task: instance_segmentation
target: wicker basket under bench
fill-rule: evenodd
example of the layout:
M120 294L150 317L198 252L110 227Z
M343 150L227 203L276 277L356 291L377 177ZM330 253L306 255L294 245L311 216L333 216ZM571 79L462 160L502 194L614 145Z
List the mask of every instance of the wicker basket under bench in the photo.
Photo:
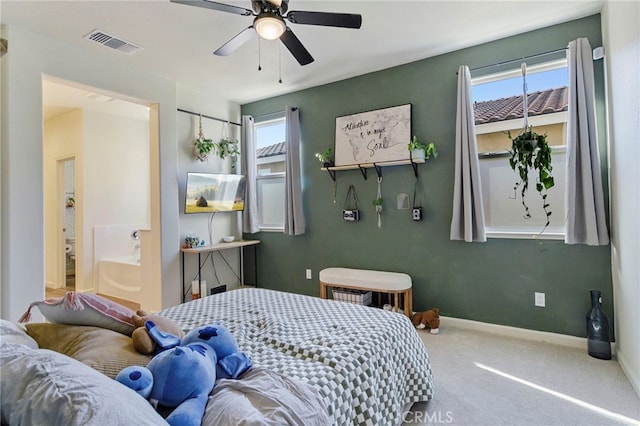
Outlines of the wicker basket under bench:
M345 268L327 268L320 271L319 275L320 287L320 298L327 299L327 287L338 287L344 289L350 289L370 291L389 294L394 296L394 307L396 311L400 308L400 295L403 295L403 307L405 315L411 318L412 310L412 281L409 275L402 273L368 270Z

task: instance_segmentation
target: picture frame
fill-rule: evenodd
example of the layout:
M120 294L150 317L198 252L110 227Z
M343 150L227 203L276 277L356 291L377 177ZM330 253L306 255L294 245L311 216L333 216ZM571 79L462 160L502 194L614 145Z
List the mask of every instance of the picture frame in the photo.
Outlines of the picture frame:
M397 106L363 112L344 116L336 117L334 160L336 166L345 166L369 164L376 164L410 159L410 153L407 147L411 139L411 103Z

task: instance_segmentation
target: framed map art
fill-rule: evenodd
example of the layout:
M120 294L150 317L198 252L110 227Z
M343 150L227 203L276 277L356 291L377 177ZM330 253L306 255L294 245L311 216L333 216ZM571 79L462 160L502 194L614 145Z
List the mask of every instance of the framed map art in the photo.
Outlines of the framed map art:
M336 118L335 139L335 166L346 166L390 162L410 159L410 153L407 146L411 140L411 104L407 104L388 108L364 112Z

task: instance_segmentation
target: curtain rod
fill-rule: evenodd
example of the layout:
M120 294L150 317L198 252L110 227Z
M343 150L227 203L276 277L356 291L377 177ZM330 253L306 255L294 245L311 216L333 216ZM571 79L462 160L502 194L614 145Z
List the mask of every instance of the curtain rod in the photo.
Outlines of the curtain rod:
M493 64L476 67L470 69L470 71L473 71L487 68L500 66L512 63L529 59L535 58L565 51L569 48L563 48L545 52L527 56L513 59Z
M190 111L178 108L177 107L177 111L197 116L201 116L204 118L206 118L222 122L232 124L237 126L241 126L241 124L239 123L233 122L215 117L197 113Z
M259 118L271 117L271 116L275 117L280 116L285 114L287 112L284 110L280 110L282 111L276 111L262 114L253 116L254 119Z

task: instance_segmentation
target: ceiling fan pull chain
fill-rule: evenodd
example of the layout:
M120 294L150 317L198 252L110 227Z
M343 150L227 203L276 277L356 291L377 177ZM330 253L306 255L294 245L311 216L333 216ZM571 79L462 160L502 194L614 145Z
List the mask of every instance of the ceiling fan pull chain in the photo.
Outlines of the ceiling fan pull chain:
M523 106L524 128L524 132L526 132L528 127L528 98L527 94L526 73L526 62L521 63L521 71L523 79Z
M278 51L279 69L279 83L282 84L282 62L281 64L282 50L281 43L278 43L278 47L279 53Z
M260 71L262 70L261 65L261 44L260 37L258 37L258 71Z

